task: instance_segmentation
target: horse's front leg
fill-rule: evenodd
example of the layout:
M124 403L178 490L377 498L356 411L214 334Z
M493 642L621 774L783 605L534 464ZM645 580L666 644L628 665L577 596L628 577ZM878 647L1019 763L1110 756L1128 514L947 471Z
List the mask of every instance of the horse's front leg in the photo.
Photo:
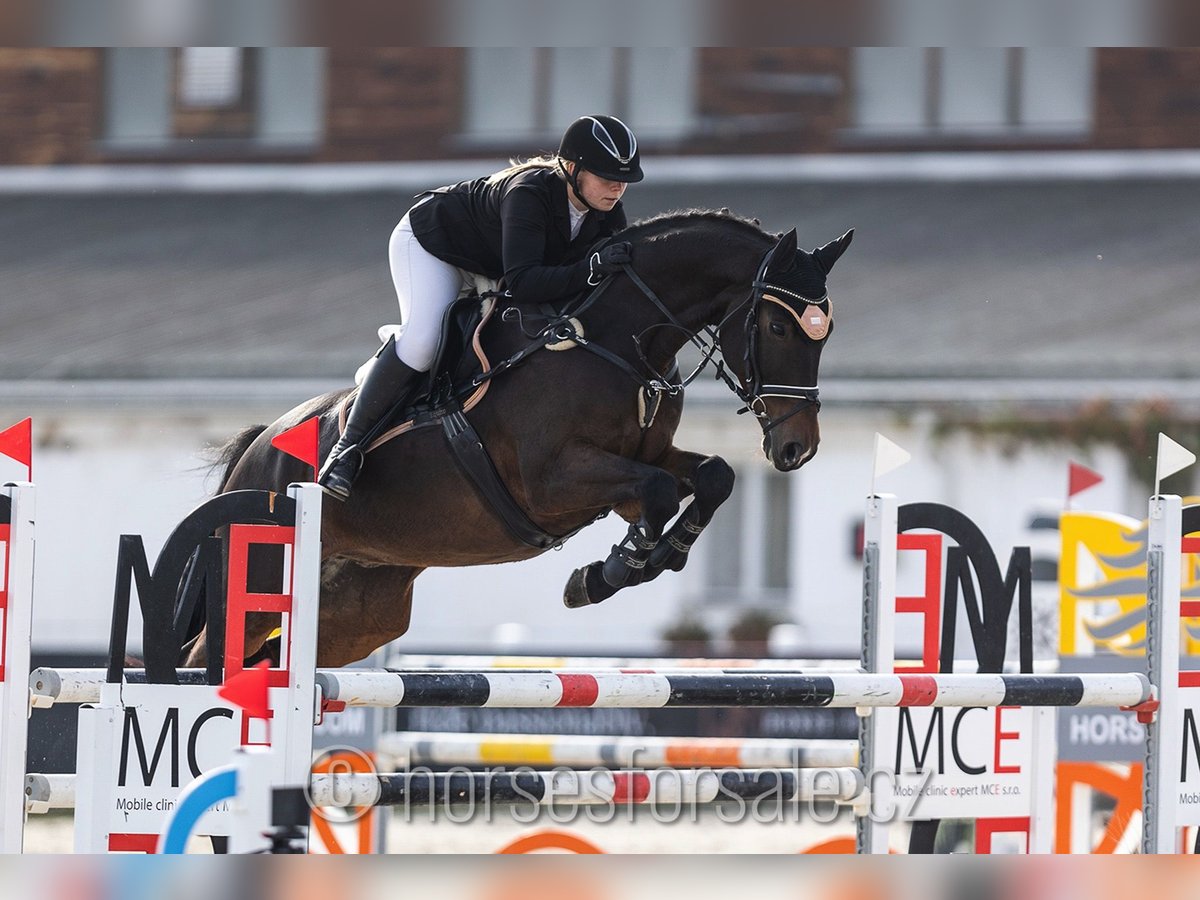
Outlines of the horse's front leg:
M678 479L681 484L691 487L694 499L668 530L649 556L643 581L650 581L665 570L680 571L686 564L690 550L699 536L711 521L715 511L731 496L736 474L726 461L717 456L706 456L672 447L658 463Z
M642 582L648 559L661 538L667 525L678 513L680 502L679 484L674 476L660 468L625 458L588 445L564 455L555 466L557 477L542 483L537 495L531 497L536 509L559 510L612 507L631 524L625 538L614 547L608 558L575 570L564 591L564 602L571 608L597 603L613 595L617 590Z

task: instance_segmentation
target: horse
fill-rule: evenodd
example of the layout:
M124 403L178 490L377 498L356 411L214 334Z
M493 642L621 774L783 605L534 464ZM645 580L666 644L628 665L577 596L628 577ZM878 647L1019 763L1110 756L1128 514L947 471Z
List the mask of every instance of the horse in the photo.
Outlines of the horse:
M632 243L632 261L566 314L553 317L531 345L526 323L534 313L511 306L483 326L477 341L491 358L505 361L471 383L487 396L454 412L481 437L470 448L485 451L514 511L506 518L448 449L449 430L417 427L373 447L348 501L323 503L318 665L337 667L357 661L408 631L415 578L426 568L491 564L529 559L613 510L630 525L608 558L574 570L563 593L569 607L587 606L685 565L691 547L734 488L734 471L721 457L678 448L672 443L682 412L685 386L672 364L687 341L702 347L706 364L719 351L718 373L762 426L762 452L779 471L796 470L813 459L820 440L818 366L833 324L825 277L853 238L853 229L811 252L798 248L795 228L779 236L725 210L687 210L639 221L612 238ZM309 399L267 426L248 427L221 447L213 466L223 472L218 493L248 488L280 491L311 476L311 467L272 448L273 437L317 416L321 456L334 445L352 388ZM251 660L277 627L278 616L252 614L246 622L246 652ZM194 625L180 662L202 666L206 654L203 627ZM523 514L534 539L509 526Z

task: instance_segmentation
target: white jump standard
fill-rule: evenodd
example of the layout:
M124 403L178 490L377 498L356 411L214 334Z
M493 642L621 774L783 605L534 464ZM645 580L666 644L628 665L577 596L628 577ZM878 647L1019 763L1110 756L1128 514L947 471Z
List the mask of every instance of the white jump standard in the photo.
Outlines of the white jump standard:
M22 483L0 486L0 640L0 799L4 800L0 813L0 853L19 853L22 849L24 812L13 800L20 795L24 786L27 739L28 695L25 675L30 665L36 510L35 488L32 484Z

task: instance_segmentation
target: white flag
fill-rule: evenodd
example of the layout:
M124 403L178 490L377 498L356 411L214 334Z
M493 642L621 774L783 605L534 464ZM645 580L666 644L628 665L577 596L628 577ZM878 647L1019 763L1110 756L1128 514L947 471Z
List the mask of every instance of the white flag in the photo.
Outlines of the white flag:
M898 468L908 462L911 458L911 454L876 431L874 443L874 453L873 480Z
M1161 480L1195 463L1197 459L1196 455L1160 431L1158 441L1156 473L1156 494L1158 493Z

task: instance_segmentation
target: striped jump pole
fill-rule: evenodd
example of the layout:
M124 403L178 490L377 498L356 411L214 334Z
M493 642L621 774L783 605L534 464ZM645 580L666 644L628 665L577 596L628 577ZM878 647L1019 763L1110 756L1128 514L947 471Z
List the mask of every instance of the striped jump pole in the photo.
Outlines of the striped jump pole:
M99 702L103 685L107 678L107 670L96 668L37 667L29 675L30 704L34 708L49 708L57 704L87 704ZM202 686L207 684L207 673L205 669L195 668L176 669L180 686ZM125 684L143 685L149 683L144 668L127 668L123 671L122 680ZM338 672L337 668L317 671Z
M853 741L805 739L798 740L607 736L393 732L382 735L377 745L378 753L409 765L450 766L510 765L587 767L690 768L712 767L767 768L805 768L856 766L859 752Z
M39 667L32 670L29 677L30 704L34 708L49 708L57 704L88 704L100 702L102 688L107 679L107 670L99 668L73 668ZM179 685L207 685L207 674L205 669L179 669ZM129 684L148 684L144 668L124 669L123 682Z
M861 772L851 767L823 769L714 771L709 769L656 771L558 770L550 772L408 772L392 774L341 773L313 775L309 797L315 807L438 806L489 804L504 806L705 804L744 801L776 796L782 802L834 801L849 802L859 796L865 783Z
M30 705L35 708L49 708L57 704L86 704L99 702L102 688L108 675L106 669L88 668L38 667L31 672L29 678ZM596 671L601 666L560 668L548 667L536 668L503 669L504 673L587 674ZM177 670L180 685L203 685L207 683L207 670L196 668ZM689 666L654 668L639 667L631 670L621 667L613 670L634 673L675 674L688 674L697 670ZM428 674L428 669L400 670L389 668L362 668L354 671L379 675L386 679L392 674ZM128 684L147 684L146 671L140 668L126 668L122 680ZM809 674L847 673L861 671L856 667L835 668L815 666L808 669ZM734 674L745 672L744 668L705 668L701 671ZM464 670L437 668L438 674L458 674L480 671L476 668ZM804 672L804 670L783 668L778 670L758 669L759 674ZM318 673L326 673L336 676L342 669L317 669Z
M31 773L25 776L25 812L32 814L41 814L53 810L74 809L76 804L76 791L77 777L74 773L52 774Z
M1152 697L1150 681L1141 673L1020 675L1008 674L917 675L853 673L829 675L789 674L646 674L597 671L589 674L498 673L494 672L434 674L347 671L319 673L316 680L326 703L373 707L609 708L810 707L857 708L912 706L957 707L1036 706L1134 707Z
M622 669L651 670L698 669L788 671L811 669L826 669L832 666L855 667L856 660L848 658L839 659L799 658L711 658L501 655L474 654L441 655L425 654L394 654L387 660L387 668L399 671L457 670L466 671L529 669L537 670L592 669L610 667Z

